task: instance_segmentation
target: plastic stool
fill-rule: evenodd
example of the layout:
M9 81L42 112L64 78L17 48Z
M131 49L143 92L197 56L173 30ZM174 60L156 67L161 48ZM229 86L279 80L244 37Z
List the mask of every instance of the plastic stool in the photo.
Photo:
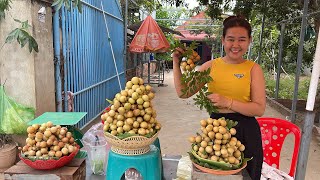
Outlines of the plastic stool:
M130 156L117 154L112 151L109 151L108 164L106 180L120 180L125 171L130 168L135 168L142 176L144 180L161 180L162 167L161 164L161 157L159 149L155 146L154 145L150 145L150 151L146 154Z
M161 174L162 179L164 179L164 172L163 165L162 156L160 144L159 138L155 138L157 139L153 142L153 146L154 145L159 149L161 157L161 165L162 169Z
M155 138L157 139L153 142L153 146L154 144L159 150L161 155L161 150L159 138Z

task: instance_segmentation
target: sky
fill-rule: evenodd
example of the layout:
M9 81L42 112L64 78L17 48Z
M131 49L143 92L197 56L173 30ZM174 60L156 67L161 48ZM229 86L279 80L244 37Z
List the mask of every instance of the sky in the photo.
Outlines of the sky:
M189 3L189 9L193 9L194 7L199 6L199 3L195 0L185 0L185 2ZM234 4L232 6L236 5L235 4L235 0L233 0L232 4Z
M189 3L189 9L193 9L195 7L199 5L199 3L195 0L185 0L185 2Z

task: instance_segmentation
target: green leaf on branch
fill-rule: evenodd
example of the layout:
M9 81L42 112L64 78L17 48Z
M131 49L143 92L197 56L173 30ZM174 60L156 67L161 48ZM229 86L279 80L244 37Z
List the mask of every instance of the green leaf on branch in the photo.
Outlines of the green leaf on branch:
M17 28L10 32L8 36L5 41L5 43L10 43L16 40L20 45L22 49L28 42L28 48L30 53L31 53L33 49L34 51L39 52L38 47L38 45L36 41L27 31L29 27L32 27L28 24L28 20L23 22L17 19L13 19L17 22L21 23L21 27L19 28Z
M63 0L55 0L52 5L52 6L56 6L56 5L64 3L63 2Z
M189 94L194 94L198 89L198 85L200 84L206 84L212 81L212 79L210 75L210 67L209 69L201 72L194 69L191 71L187 71L182 74L181 83L185 85L185 88L182 89L183 96ZM211 100L206 97L210 94L212 93L208 92L208 86L204 85L198 92L193 100L195 101L195 105L197 105L201 110L204 109L210 114L214 112L217 112L217 108L212 104Z
M82 2L79 0L54 0L53 5L52 3L52 7L56 6L56 11L59 11L63 5L65 6L68 11L71 11L71 4L72 6L72 7L77 8L80 13L82 13Z
M199 43L198 43L195 41L193 41L187 48L184 43L183 45L180 41L181 40L173 40L173 42L171 42L169 50L170 49L172 51L173 51L177 48L180 48L185 50L185 52L180 56L185 57L187 57L191 55L192 55L194 49L196 49Z
M82 13L82 3L78 3L77 6L79 12Z
M32 52L32 49L34 49L34 51L39 52L38 45L35 39L31 36L30 35L29 42L29 52Z
M212 81L212 77L210 75L210 68L204 71L196 71L195 68L190 71L185 71L182 75L181 79L181 83L184 87L181 91L183 96L195 94L198 90L198 92L193 100L195 101L195 105L197 105L201 110L204 109L210 114L214 112L217 112L217 109L213 104L210 99L206 98L210 93L207 88L206 84ZM183 57L187 57L192 55L198 44L194 41L187 47L183 46L178 40L171 43L171 50L173 50L179 47L184 49L185 51L182 55ZM203 85L204 86L200 89L199 90L199 85Z
M235 121L227 119L226 121L227 123L227 129L229 130L237 125L238 123L239 122Z
M12 7L9 5L13 2L10 0L0 0L0 22L2 18L5 18L5 11L10 11L8 10Z

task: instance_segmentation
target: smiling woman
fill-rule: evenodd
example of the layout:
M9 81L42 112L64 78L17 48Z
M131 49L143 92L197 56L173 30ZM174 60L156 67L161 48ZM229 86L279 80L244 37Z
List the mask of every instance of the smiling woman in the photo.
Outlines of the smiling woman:
M223 117L227 119L233 119L239 123L235 128L237 132L236 137L243 143L246 148L243 155L247 158L253 157L253 160L248 162L247 170L252 180L259 180L260 178L263 158L260 127L254 116L262 116L265 110L266 103L265 94L265 83L263 73L261 68L256 62L242 58L248 49L251 39L251 26L245 18L238 16L230 16L223 21L223 35L221 41L224 46L225 56L208 61L197 69L201 72L210 71L210 77L214 80L206 84L210 93L207 97L214 106L218 108L218 113L211 113L210 117L213 119L218 119ZM173 64L174 80L176 91L179 97L186 98L190 97L197 92L194 91L185 95L182 90L191 84L181 82L182 74L179 65L181 56L186 50L182 48L176 48L173 54ZM205 84L202 79L198 79L194 76L197 86L195 89L201 89Z

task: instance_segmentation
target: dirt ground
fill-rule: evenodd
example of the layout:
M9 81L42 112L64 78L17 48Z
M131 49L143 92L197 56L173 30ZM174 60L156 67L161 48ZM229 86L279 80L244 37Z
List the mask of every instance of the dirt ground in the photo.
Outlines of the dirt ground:
M193 135L200 130L199 120L207 118L210 116L203 110L201 110L193 104L192 98L186 99L181 99L177 97L174 87L173 80L172 71L169 73L165 72L165 76L163 86L153 85L156 95L154 102L153 102L158 115L157 119L161 122L162 128L159 135L161 146L161 150L163 154L172 155L181 155L186 156L191 144L187 140L190 135ZM318 134L314 134L312 140L309 151L309 158L307 166L306 180L315 180L320 178L320 168L319 164L320 160L320 138ZM291 160L291 155L293 147L294 138L290 134L285 141L281 154L280 169L286 172L289 172ZM269 106L267 106L264 117L275 117L285 119L287 118L274 109Z

